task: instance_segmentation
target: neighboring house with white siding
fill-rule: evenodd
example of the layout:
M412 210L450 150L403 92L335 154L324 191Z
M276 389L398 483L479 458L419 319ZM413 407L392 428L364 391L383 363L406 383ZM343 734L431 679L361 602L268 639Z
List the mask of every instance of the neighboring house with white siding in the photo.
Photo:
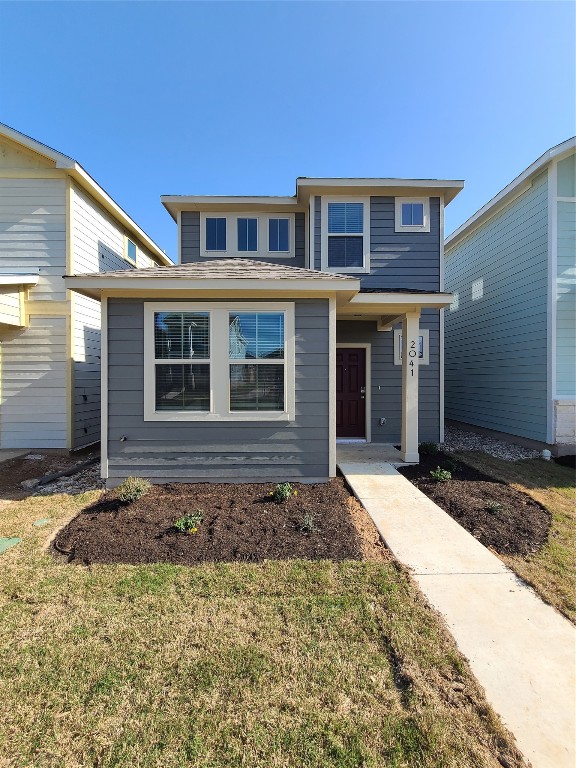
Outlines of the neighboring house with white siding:
M554 445L558 453L573 453L576 440L576 138L572 138L549 150L445 240L445 287L455 295L446 317L446 418Z
M63 275L166 265L172 262L145 233L74 160L0 123L0 447L73 450L100 440L100 302L66 291Z

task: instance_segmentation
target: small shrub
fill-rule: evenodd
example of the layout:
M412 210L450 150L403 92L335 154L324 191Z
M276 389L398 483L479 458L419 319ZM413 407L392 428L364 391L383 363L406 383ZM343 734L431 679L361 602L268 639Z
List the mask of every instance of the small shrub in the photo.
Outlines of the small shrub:
M300 530L304 533L309 533L313 532L316 528L314 516L311 514L305 514L302 522L300 526Z
M452 479L452 474L449 470L443 469L439 466L435 470L431 470L430 473L431 477L438 482L447 482Z
M421 442L418 447L419 454L424 455L436 455L440 452L437 444L433 442Z
M486 504L486 510L491 513L495 514L499 512L503 511L504 507L501 503L495 501L491 501Z
M269 495L273 496L275 502L280 503L286 502L292 495L297 496L297 490L294 490L289 482L285 482L276 485L274 491L271 491Z
M454 459L448 458L444 463L444 468L451 472L453 474L458 470L459 466L458 462Z
M136 477L129 477L118 486L117 490L117 494L120 501L126 504L132 503L147 494L152 485L148 480Z
M195 512L186 514L180 518L175 522L174 526L179 532L192 534L196 533L200 524L204 520L200 509Z

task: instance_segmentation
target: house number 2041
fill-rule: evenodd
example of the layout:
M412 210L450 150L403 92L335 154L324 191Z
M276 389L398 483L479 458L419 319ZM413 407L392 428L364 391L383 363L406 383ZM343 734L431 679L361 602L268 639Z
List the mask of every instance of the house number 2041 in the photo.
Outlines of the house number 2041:
M410 374L413 378L414 374L415 359L417 355L416 341L411 339L408 355L410 359L408 364L410 369Z

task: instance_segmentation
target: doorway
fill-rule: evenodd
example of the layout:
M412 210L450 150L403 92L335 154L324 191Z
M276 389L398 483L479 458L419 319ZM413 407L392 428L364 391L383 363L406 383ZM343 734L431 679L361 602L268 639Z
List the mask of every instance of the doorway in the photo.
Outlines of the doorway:
M366 399L367 395L366 376L366 348L356 347L342 347L338 346L336 350L336 438L367 439L366 424Z

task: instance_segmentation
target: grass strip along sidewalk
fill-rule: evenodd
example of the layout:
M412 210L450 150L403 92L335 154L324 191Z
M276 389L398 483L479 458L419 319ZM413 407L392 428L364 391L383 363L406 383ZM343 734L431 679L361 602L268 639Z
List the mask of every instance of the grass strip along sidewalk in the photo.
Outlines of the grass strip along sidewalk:
M386 766L425 768L523 766L512 739L494 715L456 645L404 571L393 561L268 560L261 563L223 563L184 567L167 563L148 565L70 565L41 550L51 534L81 509L98 500L97 491L76 496L31 497L5 506L0 524L0 536L20 536L23 542L1 556L0 633L0 766L74 768L124 766L210 768L248 766L252 768ZM42 529L32 525L35 519L51 519Z
M533 459L514 462L506 462L481 453L463 452L456 456L480 471L502 482L508 483L515 489L527 494L545 507L551 515L551 522L547 540L539 551L526 556L499 554L506 564L537 591L539 595L576 624L576 476L574 469L541 459Z

